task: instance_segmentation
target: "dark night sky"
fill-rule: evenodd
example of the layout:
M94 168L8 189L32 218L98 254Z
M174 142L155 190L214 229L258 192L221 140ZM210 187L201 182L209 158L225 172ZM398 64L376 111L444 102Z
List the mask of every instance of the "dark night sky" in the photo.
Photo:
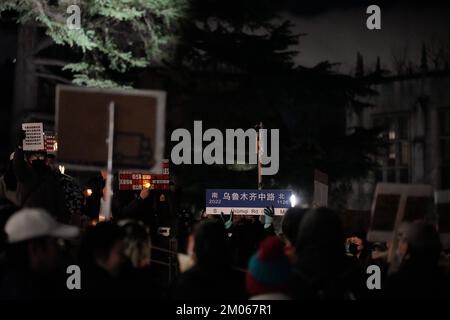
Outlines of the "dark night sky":
M374 68L377 55L380 56L382 65L387 69L391 69L392 53L407 45L409 49L409 56L413 63L419 64L422 42L429 42L433 39L444 41L450 46L450 5L442 1L423 1L419 2L409 1L351 1L320 1L313 1L308 6L291 3L291 10L283 15L293 21L296 25L295 30L300 33L307 33L308 35L301 38L299 49L301 53L296 59L296 63L307 66L312 66L323 60L328 60L341 63L339 70L345 73L354 71L356 60L356 52L360 51L364 57L366 67ZM366 28L366 9L369 4L378 4L381 9L382 30L371 31Z

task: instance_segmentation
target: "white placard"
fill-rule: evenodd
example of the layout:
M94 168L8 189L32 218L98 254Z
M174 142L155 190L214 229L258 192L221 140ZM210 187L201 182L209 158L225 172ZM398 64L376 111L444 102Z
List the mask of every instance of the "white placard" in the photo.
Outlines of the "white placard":
M429 197L431 200L433 196L433 189L431 185L416 184L378 183L376 187L371 210L371 221L367 238L372 242L380 241L381 242L387 242L393 239L398 228L405 218L406 203L409 197ZM381 217L383 221L390 221L393 225L379 229L373 226L375 219L379 221ZM384 211L383 209L389 209L393 212ZM387 216L388 214L392 214L392 216ZM422 215L426 215L425 211Z
M45 147L43 127L43 123L22 123L22 128L25 132L26 135L23 141L23 151L43 151L46 149Z

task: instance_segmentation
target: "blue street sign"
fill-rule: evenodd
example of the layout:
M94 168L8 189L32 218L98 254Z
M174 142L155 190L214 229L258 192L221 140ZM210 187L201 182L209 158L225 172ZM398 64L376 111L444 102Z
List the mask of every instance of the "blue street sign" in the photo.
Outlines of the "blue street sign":
M291 197L293 194L291 190L269 189L262 190L252 189L206 189L206 214L219 214L223 212L228 215L232 209L236 215L260 215L264 214L264 208L273 206L275 210L275 215L283 215L287 209L291 207Z

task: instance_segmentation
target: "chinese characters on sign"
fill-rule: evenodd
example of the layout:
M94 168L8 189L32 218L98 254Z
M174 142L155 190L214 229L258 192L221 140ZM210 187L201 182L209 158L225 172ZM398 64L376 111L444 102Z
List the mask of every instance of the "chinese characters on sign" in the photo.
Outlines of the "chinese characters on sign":
M43 123L23 123L22 128L25 132L25 138L23 141L23 151L40 151L45 150L44 137L43 127Z
M228 214L232 209L235 215L264 215L264 208L273 206L275 210L275 215L284 215L285 211L291 206L290 199L292 192L289 190L272 190L236 189L206 189L206 214L219 214L222 212Z
M168 190L170 185L169 164L167 160L162 163L162 174L140 173L139 172L123 171L119 172L119 190L141 190L144 188L166 190Z

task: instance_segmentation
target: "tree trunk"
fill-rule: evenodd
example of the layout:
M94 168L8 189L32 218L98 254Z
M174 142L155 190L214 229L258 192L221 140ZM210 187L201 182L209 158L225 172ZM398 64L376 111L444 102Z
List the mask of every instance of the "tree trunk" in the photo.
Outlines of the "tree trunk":
M11 137L13 145L16 145L18 141L18 132L20 124L27 113L35 111L37 107L37 101L38 85L37 78L35 74L35 66L33 62L33 55L38 40L37 33L37 27L28 25L20 25L18 31L17 50L14 87L14 100L12 113L11 132Z

